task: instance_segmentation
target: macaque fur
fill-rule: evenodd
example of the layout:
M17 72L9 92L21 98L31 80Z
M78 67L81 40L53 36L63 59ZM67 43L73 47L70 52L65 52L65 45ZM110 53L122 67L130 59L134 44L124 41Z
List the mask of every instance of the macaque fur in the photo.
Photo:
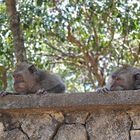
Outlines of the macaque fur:
M115 91L130 90L136 90L140 89L140 69L130 66L124 66L115 71L110 75L106 85L102 88L99 88L95 91L99 93L104 93L110 91Z
M23 62L18 65L17 65L16 69L13 74L14 80L14 88L16 92L21 93L35 93L39 91L39 90L46 91L48 93L64 93L65 91L65 86L60 77L47 71L43 71L38 69L33 65L25 62Z

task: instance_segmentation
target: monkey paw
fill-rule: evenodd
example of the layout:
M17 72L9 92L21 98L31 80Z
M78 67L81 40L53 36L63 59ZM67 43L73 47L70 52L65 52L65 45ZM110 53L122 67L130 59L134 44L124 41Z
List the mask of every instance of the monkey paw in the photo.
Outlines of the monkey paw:
M103 93L108 93L109 89L105 87L101 88L96 89L96 91L94 92L105 94Z
M3 97L9 94L9 93L5 91L1 91L0 93L0 97Z
M38 95L44 95L49 93L44 89L40 89L35 93Z

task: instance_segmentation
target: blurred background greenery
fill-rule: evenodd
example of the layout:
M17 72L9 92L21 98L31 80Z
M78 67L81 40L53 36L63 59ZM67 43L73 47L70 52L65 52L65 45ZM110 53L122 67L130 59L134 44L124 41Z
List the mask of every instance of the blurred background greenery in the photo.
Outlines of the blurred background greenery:
M108 75L112 70L124 64L130 64L139 67L140 63L139 59L140 55L140 4L139 0L88 0L17 0L17 9L20 14L21 27L24 37L24 43L26 48L28 60L42 69L51 71L60 75L66 84L67 88L67 92L85 92L92 91L99 86L103 86ZM9 20L6 11L6 5L4 0L0 0L0 90L5 89L9 91L13 91L13 85L12 72L16 63L13 42L13 37L9 25Z

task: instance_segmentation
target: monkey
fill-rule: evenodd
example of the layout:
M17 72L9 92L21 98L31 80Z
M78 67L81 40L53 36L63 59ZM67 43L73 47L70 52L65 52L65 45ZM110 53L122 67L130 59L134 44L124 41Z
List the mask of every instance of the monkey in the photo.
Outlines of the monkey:
M122 67L113 72L109 77L109 78L105 86L101 88L96 89L96 92L99 93L106 93L110 91L114 91L131 90L136 90L140 89L140 69L133 67L129 65L126 65Z
M66 88L65 84L64 84L59 76L55 74L51 73L48 71L44 71L37 68L36 67L35 65L27 63L28 62L23 62L18 65L13 73L14 83L14 88L17 93L25 94L32 93L42 94L51 93L64 93Z

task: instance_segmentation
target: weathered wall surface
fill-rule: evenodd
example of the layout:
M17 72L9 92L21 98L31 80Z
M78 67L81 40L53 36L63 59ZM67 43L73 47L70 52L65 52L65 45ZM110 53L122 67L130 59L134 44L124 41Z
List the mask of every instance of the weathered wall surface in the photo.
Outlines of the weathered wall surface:
M130 92L109 93L105 95L98 95L94 93L75 94L63 95L53 95L39 96L35 95L27 96L8 96L0 98L0 140L140 140L140 91L128 91Z

